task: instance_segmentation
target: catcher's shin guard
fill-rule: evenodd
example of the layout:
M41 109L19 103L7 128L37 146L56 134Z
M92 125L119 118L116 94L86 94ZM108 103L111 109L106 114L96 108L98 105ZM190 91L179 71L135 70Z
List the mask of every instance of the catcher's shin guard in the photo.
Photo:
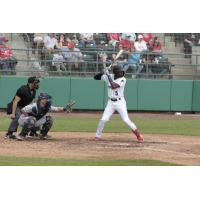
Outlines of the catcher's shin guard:
M36 119L35 121L35 118L31 117L24 123L24 126L23 126L20 134L18 134L24 137L27 135L30 130L34 127Z
M48 132L51 128L53 124L53 120L51 116L46 116L46 121L43 125L40 134L41 132L41 137L45 137L46 136Z
M31 137L35 137L33 136L37 137L38 135L37 131L41 130L40 129L40 127L33 127L30 131L29 137L30 136Z

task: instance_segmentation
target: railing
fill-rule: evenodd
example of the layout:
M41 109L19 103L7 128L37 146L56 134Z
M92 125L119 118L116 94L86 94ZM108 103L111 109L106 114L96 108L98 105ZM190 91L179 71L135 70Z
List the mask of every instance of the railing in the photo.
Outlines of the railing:
M97 49L93 49L89 51L80 51L83 55L83 60L79 63L78 68L73 66L74 62L69 62L67 59L62 62L57 60L52 61L52 53L50 57L47 56L47 49L42 49L45 56L43 59L39 59L38 53L34 55L32 53L33 50L40 51L40 49L33 49L29 48L27 49L12 49L14 55L24 55L25 58L22 59L18 58L18 62L16 70L16 75L26 75L35 74L43 76L64 76L68 75L81 76L91 76L96 73L103 69L103 64L108 65L112 63L111 59L105 63L100 60L99 54L103 52ZM144 67L139 73L135 72L128 69L126 75L129 78L146 78L150 79L154 78L171 79L200 79L200 54L168 53L164 53L161 55L165 58L169 58L165 62L153 63L149 60L144 62L139 63L138 66ZM159 68L167 65L168 70L164 74L160 73ZM0 70L1 75L9 74L12 75L12 70ZM109 58L113 54L118 52L115 51L106 51L106 55L107 53ZM143 54L148 58L156 54L150 53ZM55 50L54 53L58 53L61 51ZM127 65L127 62L123 62L123 65ZM22 65L26 67L26 69L22 69ZM155 70L157 66L157 71Z

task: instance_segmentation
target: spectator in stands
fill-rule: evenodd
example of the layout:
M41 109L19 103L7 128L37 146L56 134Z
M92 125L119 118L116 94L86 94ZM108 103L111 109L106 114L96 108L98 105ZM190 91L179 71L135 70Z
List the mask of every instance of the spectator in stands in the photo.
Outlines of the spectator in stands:
M95 43L95 41L93 37L93 33L81 33L80 36L80 40L82 41L80 41L83 47L86 47L87 44L92 45L96 44Z
M78 44L80 39L80 34L78 33L66 33L65 36L66 40L71 40L67 42L73 42L74 44Z
M0 40L0 69L3 70L3 74L8 74L8 69L11 73L9 74L16 74L16 70L17 60L14 56L12 51L10 47L7 45L8 39L7 37L1 37Z
M74 33L72 36L71 40L74 44L78 45L76 44L79 44L79 41L78 34Z
M44 46L44 34L42 33L36 33L35 32L32 46L33 50L33 54L35 54L35 49L38 49L36 50L43 48ZM38 53L39 55L39 50Z
M200 33L192 33L192 36L194 45L200 45Z
M42 61L47 59L45 59L46 57L46 52L44 44L44 38L48 35L45 33L35 33L34 36L32 48L33 48L32 53L35 54L37 52L38 59L41 60L41 65L45 64L44 63L44 61Z
M151 40L153 39L153 34L149 33L138 33L138 35L142 35L143 36L143 40L148 44L150 41Z
M55 36L55 33L52 33L48 34L48 35L44 37L44 45L46 49L51 50L52 50L58 47L58 42Z
M64 57L67 61L70 67L74 66L76 70L77 68L78 70L79 65L83 62L83 56L80 50L81 49L75 48L75 46L73 42L69 42L67 46L68 50L69 51L66 51L63 55Z
M107 37L110 45L111 45L115 48L117 43L119 43L121 39L120 38L120 33L107 33Z
M108 56L106 52L107 50L106 42L104 41L100 41L99 50L98 48L99 54L98 55L100 59L100 60L103 64L104 68L106 65L106 63Z
M148 50L146 43L143 39L143 36L142 35L138 35L138 42L137 40L134 44L134 46L137 52L143 52Z
M189 55L185 55L185 58L191 58L192 51L193 41L191 33L187 33L184 39L184 53L187 54L191 54Z
M63 56L66 60L69 56L69 54L68 43L72 42L71 41L66 43L68 44L66 46L62 46L62 48L59 48L59 51L62 56L63 54Z
M132 75L132 78L136 78L137 75L142 71L143 67L144 66L139 63L141 63L140 54L141 53L137 53L135 48L136 47L132 46L131 51L129 54L128 60L128 64L125 65L124 68L126 72L128 69L131 69L133 73L134 73L136 74Z
M44 34L43 33L39 34L41 33L35 33L34 35L34 39L32 40L36 43L39 42L43 42L44 40Z
M150 50L153 54L152 56L151 54L151 60L155 59L156 58L162 57L163 49L163 47L158 37L156 36L153 38L154 39L149 42Z
M53 54L52 65L50 67L50 71L66 71L65 60L62 54L62 52L57 52L59 53Z
M122 40L126 38L127 35L130 36L130 41L132 41L134 43L136 40L136 34L134 33L123 33L122 32L121 37Z
M52 62L53 56L54 55L56 51L55 49L59 48L57 39L55 33L52 33L48 34L48 35L44 37L44 46L42 54L42 60L44 60L44 65L48 67L50 67Z
M30 43L32 44L35 36L35 33L27 33L28 37Z
M135 42L134 45L136 51L140 53L144 63L145 59L147 59L147 55L146 54L148 50L146 42L143 40L143 36L142 35L138 35L138 41Z
M68 48L67 45L70 40L71 43L71 41L67 36L66 38L66 34L62 33L61 34L57 34L58 40L58 46L57 44L58 51L57 51L53 53L52 64L50 67L50 70L53 71L66 71L65 60L63 55L67 52L68 52Z
M130 34L126 34L126 36L124 40L123 38L120 42L120 43L123 47L123 51L124 50L128 52L130 52L133 45L134 44L133 41L130 40L131 36Z
M57 47L59 48L63 48L63 47L67 46L67 42L64 34L61 34L59 38Z

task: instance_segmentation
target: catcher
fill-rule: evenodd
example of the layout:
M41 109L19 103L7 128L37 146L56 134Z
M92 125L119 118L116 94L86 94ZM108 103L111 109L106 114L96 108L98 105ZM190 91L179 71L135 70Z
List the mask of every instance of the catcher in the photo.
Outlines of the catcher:
M21 141L25 139L29 132L35 132L36 130L40 130L39 138L43 140L47 138L47 134L51 128L53 124L53 120L51 116L47 115L49 111L57 111L57 112L61 111L65 111L69 112L72 110L70 110L72 105L67 105L67 107L55 107L51 105L51 97L49 94L45 93L40 93L40 95L39 95L36 103L30 104L24 107L21 111L22 113L18 121L19 125L23 127L22 128L21 132L17 135L17 140Z

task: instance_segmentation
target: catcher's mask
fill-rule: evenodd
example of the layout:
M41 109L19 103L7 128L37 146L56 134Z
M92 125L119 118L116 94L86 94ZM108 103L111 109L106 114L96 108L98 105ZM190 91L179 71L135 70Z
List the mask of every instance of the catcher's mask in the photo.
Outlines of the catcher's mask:
M35 76L31 77L29 77L28 80L28 84L33 84L34 88L35 89L39 89L39 86L40 80Z
M121 65L117 64L119 65L114 65L113 68L113 72L115 76L119 77L123 77L125 75L125 71L123 65Z
M51 100L52 98L49 94L45 93L40 93L38 97L38 101L37 99L38 102L43 99L47 100L47 101L46 105L49 106L51 106Z

